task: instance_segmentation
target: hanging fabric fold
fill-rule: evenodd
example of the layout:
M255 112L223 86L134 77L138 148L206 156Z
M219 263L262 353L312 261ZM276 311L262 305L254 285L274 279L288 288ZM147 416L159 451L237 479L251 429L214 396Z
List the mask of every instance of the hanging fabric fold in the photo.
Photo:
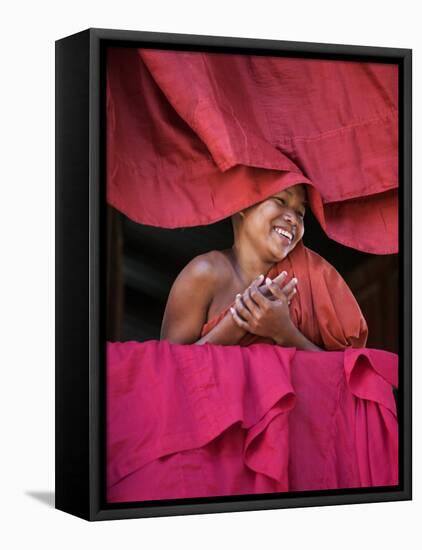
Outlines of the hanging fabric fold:
M363 251L381 254L397 252L398 122L397 66L378 63L364 63L207 53L123 48L110 48L107 53L107 201L137 223L170 228L204 225L218 221L287 187L299 183L308 183L311 208L327 235L341 243Z

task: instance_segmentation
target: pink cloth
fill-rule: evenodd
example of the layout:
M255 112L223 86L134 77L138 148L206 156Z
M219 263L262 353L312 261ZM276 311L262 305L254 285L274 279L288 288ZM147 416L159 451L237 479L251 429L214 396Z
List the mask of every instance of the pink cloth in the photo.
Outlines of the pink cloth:
M265 344L246 346L178 345L163 341L144 342L108 343L107 352L107 501L121 502L328 489L398 485L398 437L396 409L391 386L397 386L397 355L373 349L350 349L332 352L307 352Z
M107 53L107 201L137 223L169 228L205 225L218 221L285 188L298 183L307 183L311 208L327 235L338 242L367 252L379 254L396 253L398 248L397 201L398 173L398 66L380 63L365 63L263 56L171 51L128 48L108 48Z

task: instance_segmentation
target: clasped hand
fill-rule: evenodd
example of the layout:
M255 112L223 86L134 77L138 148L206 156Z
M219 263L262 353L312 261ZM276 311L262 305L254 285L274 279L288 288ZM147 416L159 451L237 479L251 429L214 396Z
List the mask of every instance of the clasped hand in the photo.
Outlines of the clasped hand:
M271 338L279 344L288 345L290 336L294 328L289 311L289 305L296 292L297 279L293 279L281 288L280 284L286 279L287 273L283 272L272 281L268 277L263 285L264 275L259 276L243 293L236 296L235 305L230 310L236 324L245 330L253 334Z

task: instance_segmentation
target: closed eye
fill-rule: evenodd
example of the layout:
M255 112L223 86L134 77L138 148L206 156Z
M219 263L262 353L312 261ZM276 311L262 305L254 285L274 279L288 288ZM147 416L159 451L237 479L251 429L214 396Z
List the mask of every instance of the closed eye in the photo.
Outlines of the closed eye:
M288 205L287 204L287 201L283 198L279 197L273 197L275 201L276 201L284 206ZM297 215L302 219L305 217L305 213L307 212L300 211L296 211Z

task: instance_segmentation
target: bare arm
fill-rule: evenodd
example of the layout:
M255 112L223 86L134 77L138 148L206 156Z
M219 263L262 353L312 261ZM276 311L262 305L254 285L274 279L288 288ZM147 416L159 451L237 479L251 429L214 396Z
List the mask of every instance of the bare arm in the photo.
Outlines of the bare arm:
M187 344L202 344L207 343L225 345L236 345L245 333L245 330L237 325L230 314L226 315L207 335L200 337L201 331L207 319L207 313L218 284L218 276L210 260L205 256L199 256L191 261L178 276L170 292L163 319L161 330L161 338L174 343Z
M241 338L245 335L246 331L238 326L234 321L232 316L229 311L214 328L204 336L195 342L195 344L202 344L207 343L225 345L236 345L240 342Z
M311 341L305 337L303 333L292 324L291 333L286 341L285 337L281 342L276 338L275 340L276 344L284 346L293 347L297 348L298 350L311 351L325 351L317 346Z

